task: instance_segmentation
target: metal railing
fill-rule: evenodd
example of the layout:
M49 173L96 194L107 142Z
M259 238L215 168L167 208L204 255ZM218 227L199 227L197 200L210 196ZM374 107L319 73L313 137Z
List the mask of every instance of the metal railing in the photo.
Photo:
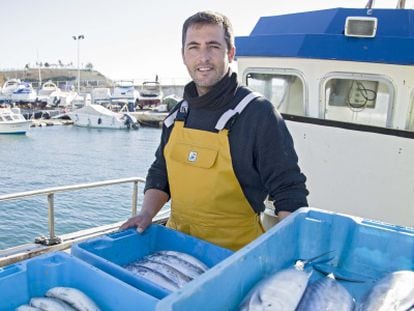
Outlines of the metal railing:
M66 192L79 190L114 185L128 183L133 183L131 212L132 216L137 215L138 191L138 183L140 182L145 183L145 179L140 177L131 177L129 178L124 178L97 182L78 184L67 186L60 186L37 190L16 193L4 195L0 195L0 201L14 200L17 199L41 195L46 195L48 203L48 221L49 237L42 237L36 238L35 242L46 245L53 245L61 243L61 239L55 235L54 198L55 193L62 192Z

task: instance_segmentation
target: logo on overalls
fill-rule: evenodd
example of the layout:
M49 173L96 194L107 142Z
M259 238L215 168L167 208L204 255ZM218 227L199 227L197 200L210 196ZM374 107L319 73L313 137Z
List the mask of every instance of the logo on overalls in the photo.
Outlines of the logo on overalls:
M193 162L195 162L197 159L197 152L194 151L190 151L188 155L188 161Z

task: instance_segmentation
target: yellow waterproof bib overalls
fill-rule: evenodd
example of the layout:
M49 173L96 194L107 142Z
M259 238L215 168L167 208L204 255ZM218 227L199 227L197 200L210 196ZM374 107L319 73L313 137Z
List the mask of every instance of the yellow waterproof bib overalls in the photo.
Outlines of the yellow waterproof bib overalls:
M166 126L174 125L169 140L164 149L171 195L171 214L167 226L199 238L232 250L238 250L262 234L264 230L260 222L259 215L255 213L246 198L235 175L232 164L228 135L228 130L224 128L226 124L235 114L239 113L255 98L260 96L256 93L249 93L235 108L224 113L217 123L216 128L218 133L194 129L185 128L183 121L175 120L176 113L169 116L165 122ZM180 111L186 111L188 104L183 101Z

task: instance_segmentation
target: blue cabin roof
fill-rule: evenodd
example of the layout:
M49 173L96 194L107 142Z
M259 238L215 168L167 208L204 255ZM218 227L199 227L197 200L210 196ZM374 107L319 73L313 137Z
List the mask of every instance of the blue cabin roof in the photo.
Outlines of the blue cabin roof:
M408 65L414 64L414 10L400 9L354 9L337 8L324 10L276 16L261 17L249 36L242 36L236 37L236 56L277 57L288 57L342 60L385 63ZM376 17L378 21L376 36L372 38L366 38L348 37L344 35L345 23L347 16L370 17Z

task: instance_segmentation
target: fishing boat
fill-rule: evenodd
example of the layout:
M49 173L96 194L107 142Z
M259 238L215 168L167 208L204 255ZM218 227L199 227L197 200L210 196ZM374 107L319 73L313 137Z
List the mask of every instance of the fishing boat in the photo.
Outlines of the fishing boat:
M25 134L29 129L32 122L31 120L26 120L21 113L20 108L14 107L12 108L4 106L5 107L0 107L0 134Z
M135 117L126 112L124 113L120 113L114 112L106 108L101 105L94 104L90 104L80 108L67 113L76 126L83 127L91 128L110 129L139 129L139 124L135 118Z
M414 175L412 165L414 150L414 80L414 52L414 31L409 28L410 21L414 16L414 10L404 9L353 9L338 8L332 9L260 18L250 35L236 38L238 69L241 82L261 92L272 101L284 117L293 137L302 168L308 179L310 205L327 210L359 216L408 227L414 227L413 191ZM103 107L91 104L88 109L91 113L82 114L80 110L73 111L72 117L84 126L99 126L99 113Z
M261 17L250 35L236 38L238 68L240 82L260 92L272 101L285 120L294 140L301 167L308 179L309 204L322 209L326 212L310 211L296 213L304 224L302 228L292 227L293 220L290 216L268 231L279 235L263 235L215 267L188 286L160 301L156 310L187 310L196 305L201 310L210 310L220 306L229 309L229 301L238 301L259 279L258 275L284 266L300 253L311 253L330 246L344 255L335 258L337 266L321 265L325 268L341 267L344 277L353 276L346 268L358 270L358 277L369 275L374 278L388 269L405 267L412 270L412 254L414 231L414 212L413 199L414 171L412 163L414 158L414 32L410 27L414 14L414 10L396 9L347 9L341 8L276 16ZM121 222L57 237L54 231L54 199L56 193L123 183L133 183L132 216L138 211L138 183L145 183L144 178L132 177L123 179L51 188L5 195L0 195L0 201L21 199L37 195L47 195L49 214L49 236L37 239L33 244L16 247L0 252L0 266L16 262L48 252L71 248L73 243L104 235L103 239L91 242L97 251L107 256L108 244L121 239L130 233L120 232L105 236L117 230ZM169 211L156 216L155 223L165 223ZM368 283L357 279L352 285L359 289ZM85 112L84 125L93 124ZM16 266L11 267L5 276L15 273ZM355 216L335 219L342 213ZM118 259L120 254L112 250L111 256ZM50 265L55 267L59 261L53 260ZM263 216L269 218L271 213L267 210ZM212 292L217 299L211 301Z
M410 26L414 11L406 9L378 9L369 7L364 9L352 9L340 8L276 16L261 17L249 36L236 37L236 42L239 77L242 83L260 92L271 101L283 116L293 137L301 168L307 177L307 186L310 192L309 205L325 209L406 226L414 226L414 165L414 59L414 32Z

